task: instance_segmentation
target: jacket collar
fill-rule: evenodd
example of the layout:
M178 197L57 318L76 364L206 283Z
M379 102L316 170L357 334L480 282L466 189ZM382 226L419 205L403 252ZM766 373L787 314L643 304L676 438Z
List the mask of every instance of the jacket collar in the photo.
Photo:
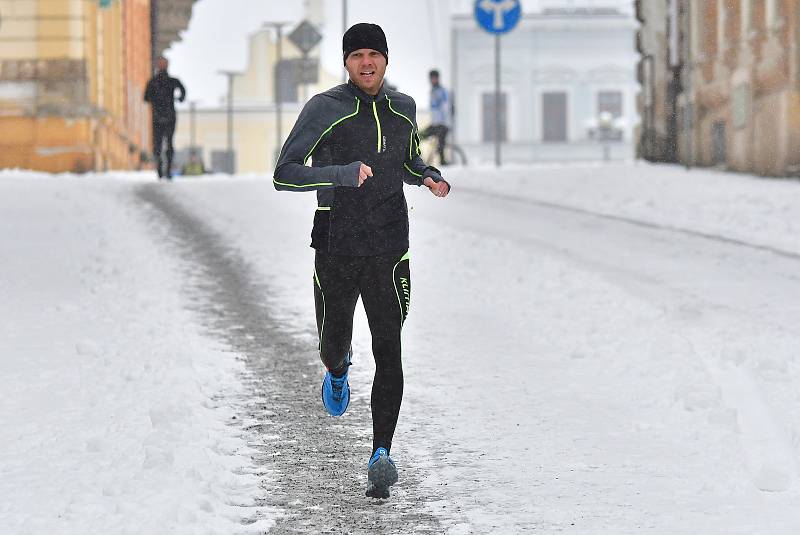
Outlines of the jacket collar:
M362 101L370 102L375 101L379 101L385 99L386 95L383 83L377 95L373 96L369 95L362 90L350 80L348 79L347 86L351 93Z

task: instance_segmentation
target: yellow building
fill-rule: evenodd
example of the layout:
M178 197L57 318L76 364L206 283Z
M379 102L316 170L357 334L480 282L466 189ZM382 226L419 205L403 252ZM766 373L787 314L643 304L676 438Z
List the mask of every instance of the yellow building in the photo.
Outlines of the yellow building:
M149 146L149 110L142 101L141 92L151 73L151 21L150 0L0 0L0 128L0 167L17 167L55 172L134 168L139 167L141 152Z

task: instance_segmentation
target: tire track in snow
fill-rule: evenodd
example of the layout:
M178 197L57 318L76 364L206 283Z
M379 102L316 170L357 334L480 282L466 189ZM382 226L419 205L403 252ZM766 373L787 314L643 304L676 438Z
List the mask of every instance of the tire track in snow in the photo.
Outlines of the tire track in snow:
M700 349L692 339L698 335L690 333L684 337L690 350L704 365L713 383L720 388L721 402L735 411L738 440L744 457L743 462L754 486L760 490L770 492L781 492L789 490L794 484L797 476L797 463L790 441L782 424L762 392L762 388L749 370L732 360L712 355L709 351Z
M313 325L309 325L306 337L295 336L270 313L268 287L256 279L246 262L198 217L190 213L174 200L168 184L150 184L137 189L137 198L156 209L166 223L170 237L191 270L189 290L193 310L197 311L211 333L244 356L249 371L244 380L251 394L245 399L232 400L244 419L238 425L251 434L250 445L260 452L255 459L264 470L265 485L270 496L264 504L284 511L269 533L365 533L444 533L443 519L430 513L427 504L444 500L442 496L418 494L420 480L425 476L410 457L400 466L400 482L395 486L390 501L374 500L365 497L366 465L371 445L370 412L367 400L354 398L345 417L334 419L326 415L319 400L320 366L316 350L307 340L314 337Z

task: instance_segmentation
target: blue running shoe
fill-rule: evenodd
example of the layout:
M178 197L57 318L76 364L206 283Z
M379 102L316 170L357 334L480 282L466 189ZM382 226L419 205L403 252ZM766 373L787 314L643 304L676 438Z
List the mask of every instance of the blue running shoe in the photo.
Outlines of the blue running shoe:
M349 371L350 359L348 354L345 371L341 377L336 377L329 371L326 372L322 385L321 394L323 404L328 413L333 416L340 416L345 413L350 401L350 392L348 379Z
M385 499L390 497L389 487L395 484L398 479L398 475L396 467L393 461L385 448L380 447L375 450L368 464L368 485L366 491L366 496L374 498Z

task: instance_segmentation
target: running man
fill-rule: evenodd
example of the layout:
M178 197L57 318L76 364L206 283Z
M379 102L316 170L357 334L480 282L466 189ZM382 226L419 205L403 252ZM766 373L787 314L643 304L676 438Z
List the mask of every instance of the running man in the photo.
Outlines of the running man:
M184 102L186 95L186 91L182 83L176 78L170 77L167 71L169 63L167 59L159 56L157 64L158 72L148 83L144 95L144 100L152 104L152 135L154 159L157 166L158 179L165 178L170 181L172 177L172 162L174 153L173 140L176 124L176 113L174 105L176 88L180 92L179 101ZM166 153L166 167L164 168L162 156L162 148L165 140L167 144Z
M444 166L448 164L445 158L445 152L447 136L449 132L451 124L451 102L449 93L440 83L440 74L438 70L434 69L429 72L429 80L431 84L430 99L431 124L423 130L420 134L421 139L425 139L431 136L435 136L437 144L437 152L439 156L439 163Z
M315 249L314 292L321 359L327 370L322 383L322 402L329 415L340 416L346 411L350 398L348 372L352 357L351 343L354 309L360 295L369 323L376 369L372 387L373 453L368 463L367 497L388 498L390 486L397 482L397 471L390 453L403 393L403 374L401 360L401 329L410 305L409 224L403 183L427 187L436 197L446 197L450 188L437 169L423 163L420 154L413 98L384 87L383 81L388 61L388 48L384 32L379 25L362 23L352 26L343 36L343 59L350 81L313 97L304 107L282 150L274 175L274 188L285 191L316 191L318 204L314 218L311 245Z

